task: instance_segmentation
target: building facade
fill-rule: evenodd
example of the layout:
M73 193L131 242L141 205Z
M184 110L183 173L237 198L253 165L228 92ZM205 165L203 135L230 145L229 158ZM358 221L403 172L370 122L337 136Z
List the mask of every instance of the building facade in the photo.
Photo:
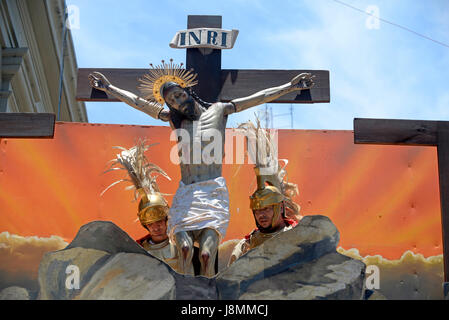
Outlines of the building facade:
M60 91L60 80L65 1L61 0L0 0L0 112L35 112L54 113L58 116L58 110ZM76 90L77 66L73 42L70 30L68 28L66 37L60 110L59 121L82 122L88 122L85 104L75 100Z

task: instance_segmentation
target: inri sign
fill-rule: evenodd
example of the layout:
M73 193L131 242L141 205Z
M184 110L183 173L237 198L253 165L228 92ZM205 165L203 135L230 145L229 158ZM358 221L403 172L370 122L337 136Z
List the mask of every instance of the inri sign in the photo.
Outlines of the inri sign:
M197 28L193 29L189 29L177 32L176 34L170 43L170 47L175 48L201 48L224 49L232 49L238 35L239 30L226 30L214 28Z

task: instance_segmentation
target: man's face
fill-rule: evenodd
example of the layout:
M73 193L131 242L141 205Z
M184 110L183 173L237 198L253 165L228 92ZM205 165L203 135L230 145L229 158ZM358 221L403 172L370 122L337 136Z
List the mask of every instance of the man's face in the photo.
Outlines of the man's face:
M185 115L188 119L193 121L198 120L199 116L199 111L196 106L195 102L191 95L189 95L183 88L175 86L171 88L165 93L164 98L167 104L174 109Z
M168 237L166 232L167 230L166 219L158 221L146 225L147 229L148 230L150 235L153 242L158 243L163 241L167 239Z
M269 206L264 208L254 210L254 215L257 222L262 228L268 228L271 226L274 213L273 206Z

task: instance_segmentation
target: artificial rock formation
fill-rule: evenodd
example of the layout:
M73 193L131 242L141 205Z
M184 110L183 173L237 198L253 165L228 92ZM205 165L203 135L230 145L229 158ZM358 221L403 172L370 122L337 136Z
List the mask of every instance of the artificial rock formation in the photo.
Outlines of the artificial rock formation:
M79 293L79 289L71 288L66 284L68 276L74 271L69 266L76 266L79 271L79 288L83 288L95 273L107 260L111 256L106 252L88 248L75 248L67 249L53 252L49 252L44 255L39 267L38 280L40 289L38 299L48 300L61 300L72 299Z
M65 249L45 254L39 267L39 282L40 288L39 299L147 299L151 300L160 299L216 299L215 279L209 279L202 277L194 277L181 275L175 272L165 263L148 253L122 230L111 222L103 221L95 221L81 227L74 240ZM79 267L79 288L67 288L66 282L68 275L66 271L70 265Z
M361 299L364 291L364 275L365 265L361 262L342 255L336 252L336 248L339 241L339 232L328 217L321 216L305 216L296 227L289 231L280 234L245 254L237 260L217 277L217 285L220 299Z
M242 256L229 267L223 270L214 278L195 277L178 274L162 261L150 255L123 231L111 222L95 221L83 226L71 244L62 250L48 253L44 256L39 268L40 299L219 299L361 299L365 296L364 283L364 274L365 266L362 262L337 253L336 249L340 234L329 218L322 216L305 216L296 227L273 238ZM67 268L70 264L79 267L79 289L67 287Z
M174 299L176 291L175 280L165 265L156 259L140 254L122 252L115 255L96 272L88 283L83 287L81 292L77 299L87 299L91 300L106 299L117 299L117 297L128 300L135 299L153 300L168 299Z

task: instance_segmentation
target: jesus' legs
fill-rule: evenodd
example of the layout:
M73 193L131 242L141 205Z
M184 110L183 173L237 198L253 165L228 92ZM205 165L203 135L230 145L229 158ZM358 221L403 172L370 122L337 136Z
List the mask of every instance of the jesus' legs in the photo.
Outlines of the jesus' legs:
M219 235L215 230L210 228L202 229L199 240L199 250L201 266L201 275L208 277L213 277L215 274L215 261L218 248L219 240Z
M192 264L192 259L194 250L193 245L193 235L189 232L186 231L176 232L174 236L178 252L178 258L179 272L183 274L194 275L194 270Z

